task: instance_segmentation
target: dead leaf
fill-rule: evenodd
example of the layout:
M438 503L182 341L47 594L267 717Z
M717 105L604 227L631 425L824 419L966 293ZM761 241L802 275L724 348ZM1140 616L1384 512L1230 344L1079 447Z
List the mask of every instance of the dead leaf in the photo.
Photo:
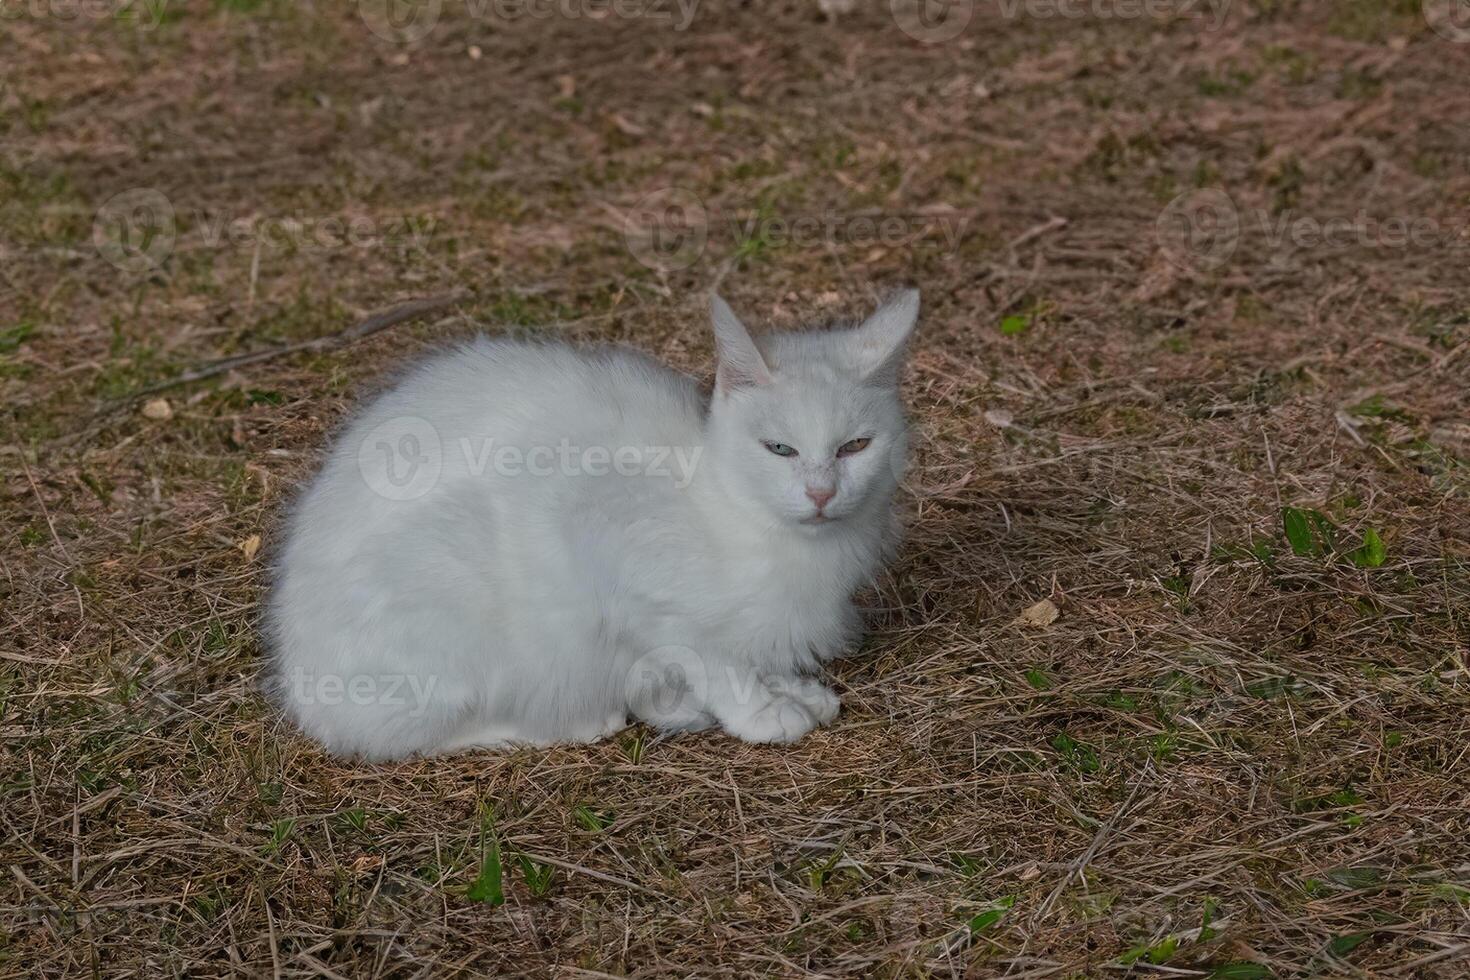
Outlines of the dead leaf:
M384 864L384 856L377 854L363 854L356 857L352 862L353 871L358 874L363 874L376 870Z
M262 541L260 534L255 534L249 536L237 543L237 547L241 550L246 560L249 561L253 560L260 548Z
M145 403L141 410L142 415L146 418L157 421L166 421L172 418L174 413L171 405L166 398L155 398Z
M609 118L619 131L626 135L633 137L640 137L646 135L647 129L630 120L620 113L612 113Z
M1035 627L1044 627L1050 625L1059 618L1060 610L1050 599L1043 599L1024 610L1016 620L1018 624Z

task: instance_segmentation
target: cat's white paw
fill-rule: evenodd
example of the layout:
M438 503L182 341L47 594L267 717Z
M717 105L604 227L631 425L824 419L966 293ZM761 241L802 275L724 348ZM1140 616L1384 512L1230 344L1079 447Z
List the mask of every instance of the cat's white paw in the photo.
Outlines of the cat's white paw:
M817 724L824 725L836 718L840 710L840 700L836 694L819 680L811 677L795 677L782 679L771 684L773 690L800 702L815 719Z
M746 741L764 743L788 743L796 741L816 727L828 723L836 717L840 709L838 696L816 679L804 677L780 677L766 679L758 697L743 710L724 717L724 726L728 732Z
M818 725L817 719L803 703L794 698L784 695L776 695L760 708L748 714L727 720L724 726L729 733L747 742L764 743L788 743L795 742Z

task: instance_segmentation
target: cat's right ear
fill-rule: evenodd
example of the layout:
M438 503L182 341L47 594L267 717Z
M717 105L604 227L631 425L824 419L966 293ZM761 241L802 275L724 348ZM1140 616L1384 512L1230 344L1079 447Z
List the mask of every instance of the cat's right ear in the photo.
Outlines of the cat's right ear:
M867 378L881 379L896 384L906 345L916 325L920 304L919 292L915 289L908 289L895 295L858 328L850 333L854 353L860 372Z
M724 394L737 388L768 385L772 380L770 370L746 328L726 302L717 295L712 295L710 305L712 324L716 340L717 356L716 389Z

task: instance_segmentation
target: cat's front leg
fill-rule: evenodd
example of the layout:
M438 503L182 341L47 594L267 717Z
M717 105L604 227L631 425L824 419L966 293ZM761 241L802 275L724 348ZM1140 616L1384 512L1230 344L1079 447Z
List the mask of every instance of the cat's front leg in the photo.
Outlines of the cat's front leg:
M816 679L802 676L748 676L743 679L737 673L728 679L732 682L713 686L709 710L727 732L745 741L760 743L788 743L796 741L814 728L834 720L840 709L840 702L836 694Z
M634 717L659 729L673 731L696 731L710 726L714 721L708 707L711 686L708 669L703 658L687 647L669 644L637 658L626 676L624 694L628 712Z
M638 658L626 676L624 692L628 711L637 718L663 730L699 730L716 722L729 733L746 741L788 743L836 717L841 707L837 695L815 678L791 674L763 674L747 666L725 663L699 654L686 646L662 646Z

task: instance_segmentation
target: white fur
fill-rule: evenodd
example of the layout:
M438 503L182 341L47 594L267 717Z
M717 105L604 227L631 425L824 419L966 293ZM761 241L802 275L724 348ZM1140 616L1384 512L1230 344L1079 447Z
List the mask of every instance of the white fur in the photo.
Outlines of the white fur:
M721 299L711 304L719 355L715 392L702 396L694 380L634 352L481 338L420 365L347 424L289 521L265 623L274 659L270 686L296 724L335 752L384 759L486 746L592 740L624 727L630 715L669 730L717 725L747 741L791 741L837 715L838 698L811 674L855 643L861 624L850 595L876 572L893 538L892 498L905 464L906 430L897 389L898 369L918 312L918 293L906 291L855 329L750 336ZM806 487L836 490L821 523ZM838 457L837 448L858 437L872 441L860 452ZM767 442L790 445L798 456L775 455Z

